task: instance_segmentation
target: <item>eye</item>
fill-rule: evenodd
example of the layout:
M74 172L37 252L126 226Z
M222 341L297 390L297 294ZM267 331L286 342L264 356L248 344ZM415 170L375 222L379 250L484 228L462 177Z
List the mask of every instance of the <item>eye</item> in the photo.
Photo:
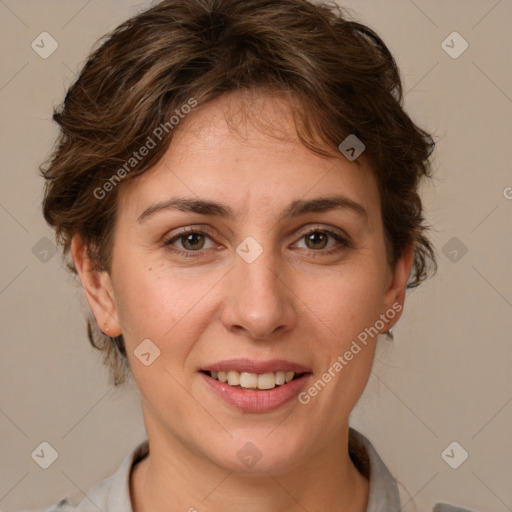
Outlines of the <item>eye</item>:
M199 252L204 249L210 249L213 245L211 237L207 232L204 232L197 229L186 229L169 239L164 241L164 245L170 248L179 254L187 257L196 255L190 253ZM206 245L208 240L210 240L210 245ZM179 246L175 247L177 243Z
M164 246L168 248L180 256L187 257L197 257L204 255L204 251L214 247L213 236L206 228L201 229L193 228L187 228L163 242ZM305 241L305 248L311 252L320 255L327 255L336 253L353 246L347 237L331 230L318 228L310 228L307 232L303 233L298 243L303 240Z
M309 249L315 252L321 252L324 254L331 254L353 246L350 241L342 235L330 230L314 228L309 230L301 236L300 241L305 240L306 249ZM329 239L334 240L334 243L327 247L329 243Z

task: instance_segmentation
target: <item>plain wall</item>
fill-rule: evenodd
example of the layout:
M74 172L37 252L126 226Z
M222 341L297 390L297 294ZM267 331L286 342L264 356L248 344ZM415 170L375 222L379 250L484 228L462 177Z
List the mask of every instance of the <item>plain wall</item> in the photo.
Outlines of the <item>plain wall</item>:
M404 80L406 110L419 125L434 132L437 143L434 162L435 179L423 192L428 221L434 226L432 237L439 255L439 273L407 296L404 315L395 329L395 343L382 338L370 383L352 416L352 424L370 438L393 474L416 499L420 510L429 510L438 501L452 502L475 510L501 512L512 510L512 403L512 269L511 262L512 190L512 30L512 2L489 0L352 0L341 4L352 8L358 19L375 29L395 54ZM71 493L79 500L91 485L115 471L126 454L145 437L137 391L132 387L111 389L97 353L89 346L85 328L86 307L81 288L68 276L59 253L51 254L53 235L41 216L42 181L36 169L47 154L57 133L51 116L97 38L149 3L121 0L7 0L0 2L2 65L0 69L1 149L0 225L1 229L0 309L2 332L0 384L0 511L44 507ZM41 441L48 441L60 455L51 467L43 471L30 456ZM458 470L449 467L440 454L454 440L470 454ZM469 48L455 60L446 53L440 43L455 30L469 43ZM33 40L45 30L58 42L58 49L44 60L30 47Z

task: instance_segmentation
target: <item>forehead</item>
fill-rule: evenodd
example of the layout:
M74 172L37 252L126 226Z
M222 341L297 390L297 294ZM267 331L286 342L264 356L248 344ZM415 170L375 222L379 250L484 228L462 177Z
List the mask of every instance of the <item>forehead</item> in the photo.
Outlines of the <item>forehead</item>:
M235 212L244 212L251 206L258 208L287 203L291 200L342 193L357 202L363 204L368 211L379 210L380 203L375 179L362 160L358 163L348 161L343 155L333 158L323 157L306 148L297 136L291 104L282 97L272 95L229 93L191 112L178 125L171 144L160 162L141 176L127 182L121 191L123 197L121 208L130 210L130 217L139 214L150 202L166 200L169 196L210 197L231 204Z

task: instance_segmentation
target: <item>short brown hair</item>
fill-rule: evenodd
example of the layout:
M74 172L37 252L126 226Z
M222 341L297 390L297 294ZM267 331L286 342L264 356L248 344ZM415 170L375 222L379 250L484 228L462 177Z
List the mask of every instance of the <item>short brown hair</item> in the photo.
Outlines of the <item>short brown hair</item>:
M80 74L68 91L62 105L54 110L53 119L60 125L60 135L52 154L39 168L46 181L43 209L45 220L56 229L56 235L65 255L69 252L72 235L81 234L97 269L109 271L112 235L115 223L118 191L117 178L132 179L154 166L163 156L175 132L169 125L170 117L193 99L199 107L227 92L265 90L283 94L295 102L294 113L297 135L306 147L323 156L341 155L337 147L348 135L355 134L366 146L363 156L376 178L382 202L382 214L390 264L394 264L407 246L414 245L414 260L408 287L418 286L436 267L435 252L425 233L423 210L417 188L424 177L431 177L429 158L434 147L432 136L416 126L403 109L402 83L395 60L382 40L372 29L351 19L347 11L334 4L314 4L306 0L166 0L127 20L105 37L89 57ZM103 351L114 385L124 382L129 370L122 334L114 340L102 334L92 316L88 321L88 335L93 346ZM125 165L156 131L164 126L168 128L145 158L128 169ZM98 192L108 190L108 198L103 200ZM72 260L67 266L76 273Z

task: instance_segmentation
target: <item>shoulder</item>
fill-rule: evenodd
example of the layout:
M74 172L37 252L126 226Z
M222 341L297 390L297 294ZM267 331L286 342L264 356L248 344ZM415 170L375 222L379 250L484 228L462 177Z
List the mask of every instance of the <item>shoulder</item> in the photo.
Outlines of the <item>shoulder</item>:
M453 505L441 503L439 503L434 506L433 512L475 512L477 511L473 511Z
M45 512L76 512L77 508L77 505L72 504L67 498L61 500L57 503L51 507L44 511Z
M363 435L351 427L349 433L349 453L355 465L364 476L369 479L369 496L367 512L416 512L418 509L413 499L405 489L393 476L378 454L372 443ZM431 512L477 512L453 505L442 503L437 503Z
M74 503L68 498L64 498L48 508L41 510L28 510L23 512L98 512L99 509L103 512L132 512L129 484L131 470L135 464L149 453L149 445L147 439L138 445L132 451L128 453L115 473L111 476L100 481L88 490L82 501L78 503Z
M33 509L22 511L25 512L76 512L78 506L73 504L65 498L59 501L48 508L42 509L36 509L38 510Z

